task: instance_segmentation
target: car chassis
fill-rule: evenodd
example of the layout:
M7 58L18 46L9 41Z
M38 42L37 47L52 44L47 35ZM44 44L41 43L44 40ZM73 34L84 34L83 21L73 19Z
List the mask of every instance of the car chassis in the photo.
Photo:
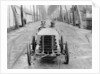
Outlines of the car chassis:
M37 32L37 33L34 37L33 35L32 42L28 44L27 49L27 57L28 65L31 66L34 61L38 58L42 58L48 56L52 57L56 57L62 55L64 55L65 59L64 63L67 64L69 63L69 54L67 45L67 41L66 43L62 43L65 42L63 40L63 36L61 36L57 30L50 28L47 28L43 29Z

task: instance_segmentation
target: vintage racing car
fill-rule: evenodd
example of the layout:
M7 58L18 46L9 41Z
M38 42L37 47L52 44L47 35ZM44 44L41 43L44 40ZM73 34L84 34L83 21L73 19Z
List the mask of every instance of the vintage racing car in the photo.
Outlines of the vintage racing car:
M69 55L67 46L67 42L65 43L63 43L63 37L56 29L52 28L45 28L41 29L41 30L37 32L35 36L33 36L32 42L28 44L27 53L28 65L30 66L34 60L34 59L31 58L35 58L35 60L38 58L47 57L45 56L56 57L62 55L64 55L65 60L64 63L67 64L69 63Z

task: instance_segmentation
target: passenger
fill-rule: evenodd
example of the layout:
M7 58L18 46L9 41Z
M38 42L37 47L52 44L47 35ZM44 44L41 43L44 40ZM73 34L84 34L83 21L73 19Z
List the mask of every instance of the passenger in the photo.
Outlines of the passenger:
M55 28L55 21L53 19L51 22L50 28L52 28L56 30L59 34L60 35L59 31ZM59 55L61 51L59 45L59 41L58 37L56 41L57 45L57 50L58 48L57 52Z
M42 29L45 28L46 23L45 25L46 21L42 20L40 26L41 27L38 27L36 34ZM36 36L37 44L39 44L39 38L40 40L39 35L37 38Z
M38 29L39 32L42 28L45 28L45 25L46 21L41 21L41 25Z
M55 22L53 21L51 21L51 23L50 27L53 28L55 27Z

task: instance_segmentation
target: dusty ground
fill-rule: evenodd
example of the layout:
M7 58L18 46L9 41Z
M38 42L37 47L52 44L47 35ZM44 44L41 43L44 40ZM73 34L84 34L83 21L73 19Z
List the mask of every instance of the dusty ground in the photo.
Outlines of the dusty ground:
M31 23L26 26L27 27L21 28L18 30L11 32L7 34L7 56L8 54L7 59L8 61L7 62L8 68L13 69L35 69L33 68L38 69L60 69L58 68L63 69L91 69L92 67L92 35L91 31L77 28L78 27L74 27L68 24L60 22L56 22L56 27L61 33L64 37L64 42L66 42L67 40L68 46L70 57L69 64L67 65L63 64L64 59L63 56L58 57L55 61L50 62L41 60L40 59L36 61L37 62L30 67L28 66L27 59L26 51L27 47L27 43L30 41L31 41L33 35L35 35L37 27L39 26L40 22L35 22L37 23ZM47 24L49 24L49 21L47 21Z

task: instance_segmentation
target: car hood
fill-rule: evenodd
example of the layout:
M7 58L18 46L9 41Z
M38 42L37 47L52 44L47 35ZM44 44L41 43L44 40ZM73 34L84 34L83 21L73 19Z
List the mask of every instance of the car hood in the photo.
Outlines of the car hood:
M59 35L57 30L54 28L44 28L42 29L36 34L41 35Z

